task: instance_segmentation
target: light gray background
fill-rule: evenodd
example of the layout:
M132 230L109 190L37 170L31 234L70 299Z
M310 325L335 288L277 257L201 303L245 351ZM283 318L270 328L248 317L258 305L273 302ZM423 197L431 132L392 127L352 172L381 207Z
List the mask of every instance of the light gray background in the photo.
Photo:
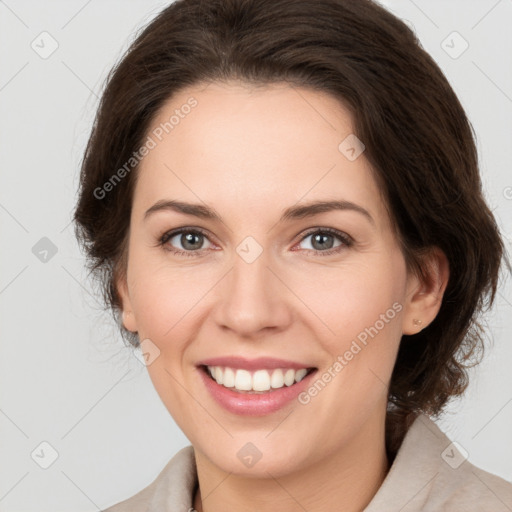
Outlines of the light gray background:
M0 219L2 242L0 269L1 344L0 370L0 512L89 511L101 509L132 495L150 483L176 451L189 443L167 412L153 388L144 366L124 345L109 316L102 313L98 295L86 278L83 258L78 249L69 220L76 196L79 165L105 75L127 47L135 33L168 3L163 1L79 0L54 1L0 0L0 142L1 154ZM414 27L423 45L441 66L462 102L476 130L486 196L508 240L509 251L512 232L512 0L388 0L382 3ZM452 404L439 425L468 451L470 462L512 481L512 339L512 304L510 280L502 283L494 309L488 316L488 337L493 340L484 362L472 374L472 383L464 399ZM45 236L58 248L44 263L31 250ZM456 30L470 46L458 59L448 55L446 45L455 53L464 41L451 33ZM41 442L47 441L59 455L47 470L36 464L50 460L51 450ZM52 38L59 44L55 52L44 59L31 48L32 42L39 52L51 50Z

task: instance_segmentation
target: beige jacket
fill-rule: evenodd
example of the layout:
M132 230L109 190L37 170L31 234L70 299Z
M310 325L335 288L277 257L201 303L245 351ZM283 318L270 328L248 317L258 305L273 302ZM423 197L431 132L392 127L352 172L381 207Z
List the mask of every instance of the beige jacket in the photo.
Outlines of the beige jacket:
M459 450L427 415L419 415L409 429L382 485L364 512L512 512L512 483L472 465L463 455L463 449ZM152 483L130 498L108 508L103 512L192 512L194 494L197 478L193 447L189 445L178 452L168 463Z

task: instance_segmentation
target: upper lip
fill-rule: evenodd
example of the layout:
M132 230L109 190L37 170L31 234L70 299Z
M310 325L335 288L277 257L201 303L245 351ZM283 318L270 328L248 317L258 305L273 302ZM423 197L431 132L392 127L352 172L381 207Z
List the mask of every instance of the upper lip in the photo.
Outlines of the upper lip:
M236 356L228 356L224 357L218 357L206 359L198 363L198 366L217 366L251 370L285 368L297 369L307 368L305 369L313 368L311 365L300 363L293 361L269 357L261 357L253 359L248 359Z

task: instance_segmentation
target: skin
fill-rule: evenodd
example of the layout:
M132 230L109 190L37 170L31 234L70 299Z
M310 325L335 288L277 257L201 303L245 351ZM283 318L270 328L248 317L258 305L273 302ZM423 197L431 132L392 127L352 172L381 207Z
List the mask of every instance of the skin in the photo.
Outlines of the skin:
M148 135L193 96L199 104L142 160L133 200L126 276L118 281L125 327L156 344L161 354L147 367L153 384L169 412L194 446L199 484L193 507L199 511L290 511L361 510L371 501L389 470L385 449L385 417L388 386L402 334L414 334L431 322L437 314L449 274L445 255L436 248L430 258L428 283L408 272L375 180L364 154L351 162L337 147L353 131L351 115L338 100L324 93L282 84L257 87L234 81L224 83L201 84L182 90L166 103L152 123ZM276 413L254 417L240 416L226 411L210 397L195 365L202 359L235 354L249 358L270 356L303 362L325 373L363 330L376 322L396 302L403 307L333 379L306 406L294 400ZM279 222L284 209L313 200L348 200L368 210L375 223L356 211L340 210ZM173 253L157 244L161 234L180 227L202 228L208 236L192 240L198 248L192 258ZM204 219L169 210L156 212L144 221L144 213L158 201L170 199L202 204L215 208L223 222ZM338 254L322 255L322 246L315 243L309 228L333 228L352 237L354 244L347 246L335 236L327 239L328 248L342 247ZM250 235L263 251L251 264L239 256L236 247ZM251 469L242 464L236 453L249 441L261 451L262 457ZM184 237L175 236L166 242L167 249L186 250ZM420 328L413 319L422 319Z

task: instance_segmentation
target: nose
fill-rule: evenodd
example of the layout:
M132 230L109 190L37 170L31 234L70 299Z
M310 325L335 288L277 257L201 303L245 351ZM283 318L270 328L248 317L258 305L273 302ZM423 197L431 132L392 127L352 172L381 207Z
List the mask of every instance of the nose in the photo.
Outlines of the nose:
M279 332L285 329L292 323L292 313L290 300L293 295L283 282L285 282L284 276L279 276L279 272L270 267L264 251L253 263L248 263L236 254L233 267L219 285L219 299L217 303L214 316L217 324L221 329L233 331L239 337L252 338L271 331Z

